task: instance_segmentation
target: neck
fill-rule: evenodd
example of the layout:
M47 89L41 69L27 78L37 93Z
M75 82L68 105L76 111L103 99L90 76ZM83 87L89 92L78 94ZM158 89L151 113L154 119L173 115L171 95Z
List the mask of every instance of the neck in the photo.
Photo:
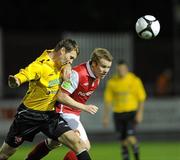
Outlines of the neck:
M95 75L96 79L98 79L94 71L94 69L92 65L93 64L90 64L90 68L93 74Z
M59 69L62 67L58 65L60 64L55 63L57 62L56 59L55 53L56 54L54 51L50 51L52 52L49 52L49 56L52 61L53 61L56 68Z
M49 56L55 63L55 60L54 51L50 51L52 52L49 52Z

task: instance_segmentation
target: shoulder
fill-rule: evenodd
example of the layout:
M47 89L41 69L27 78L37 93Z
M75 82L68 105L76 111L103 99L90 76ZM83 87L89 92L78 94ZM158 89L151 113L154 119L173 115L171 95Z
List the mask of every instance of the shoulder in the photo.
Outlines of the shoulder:
M78 65L73 67L73 70L77 71L81 71L86 69L86 63L82 63Z
M107 83L109 84L113 84L117 82L118 78L119 77L115 74L113 75L108 79Z
M78 73L77 74L81 77L81 76L85 76L87 73L86 63L81 63L83 64L80 64L74 67L73 68L74 71Z
M42 64L48 61L50 61L50 58L48 54L50 51L53 51L51 50L44 50L41 54L35 61L41 63Z
M128 73L129 75L134 81L138 83L142 83L142 82L141 78L134 73L130 72Z

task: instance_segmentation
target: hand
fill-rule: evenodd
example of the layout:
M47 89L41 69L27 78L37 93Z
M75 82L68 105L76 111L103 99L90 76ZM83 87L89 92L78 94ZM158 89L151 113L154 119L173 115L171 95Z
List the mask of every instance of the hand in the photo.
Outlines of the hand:
M89 104L91 105L86 105L86 112L87 112L94 115L98 110L98 107L94 105Z
M9 75L8 80L8 84L10 88L15 88L20 86L20 82L18 78L14 77L13 75Z
M71 71L72 73L72 68L70 64L66 64L66 66L65 64L61 70L61 74L63 79L63 81L68 81L70 79Z

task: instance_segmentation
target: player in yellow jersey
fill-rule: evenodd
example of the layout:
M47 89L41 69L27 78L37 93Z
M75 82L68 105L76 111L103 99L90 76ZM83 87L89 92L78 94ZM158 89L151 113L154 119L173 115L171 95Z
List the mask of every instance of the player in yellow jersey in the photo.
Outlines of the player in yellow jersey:
M122 148L122 154L123 160L129 160L130 156L129 158L128 146L131 145L133 149L135 160L140 160L139 153L138 145L138 141L136 137L136 124L140 123L141 122L143 118L144 102L146 98L146 93L141 80L136 75L129 71L127 63L123 60L120 60L117 65L117 74L108 80L104 94L104 98L105 106L103 113L103 123L104 127L107 127L109 123L109 117L110 107L112 106L113 115L115 127L116 131L119 133L120 139L119 138Z
M84 143L68 125L66 121L56 113L54 108L56 100L59 100L57 94L61 82L61 78L67 79L71 69L70 65L79 53L79 48L76 41L70 39L66 39L61 41L56 45L54 49L50 50L45 50L40 57L38 57L35 61L28 65L25 69L21 69L20 72L13 76L10 74L8 82L11 88L19 87L22 83L29 82L29 88L18 109L13 122L6 137L5 141L0 149L0 160L6 160L15 153L17 147L21 145L25 140L32 141L35 135L40 132L44 133L48 137L58 141L64 144L77 153L78 160L89 160L90 157L87 151ZM93 105L87 106L83 106L77 102L72 106L83 110L93 114L97 112L97 107Z

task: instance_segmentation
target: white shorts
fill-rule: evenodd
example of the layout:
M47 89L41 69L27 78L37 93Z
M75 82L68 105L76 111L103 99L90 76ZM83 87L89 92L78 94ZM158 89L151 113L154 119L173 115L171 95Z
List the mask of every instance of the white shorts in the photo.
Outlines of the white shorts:
M85 130L80 120L80 116L75 115L75 114L68 113L64 113L60 115L65 119L63 120L66 120L70 127L74 130L78 130L80 134L80 138L85 141L89 139L88 138Z

